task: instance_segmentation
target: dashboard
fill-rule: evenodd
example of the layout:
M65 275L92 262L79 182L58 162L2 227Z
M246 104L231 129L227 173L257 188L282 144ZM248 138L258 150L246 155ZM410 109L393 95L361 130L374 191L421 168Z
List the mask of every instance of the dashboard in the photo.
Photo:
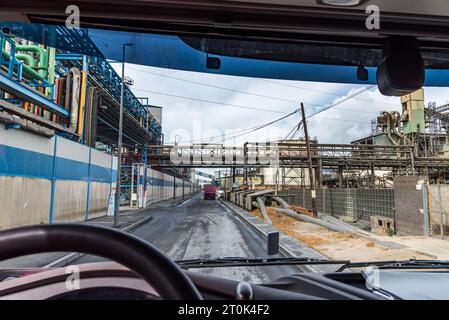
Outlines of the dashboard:
M66 268L20 270L22 276L9 274L8 278L0 282L0 299L7 300L26 299L91 300L89 299L112 300L116 299L125 300L133 300L160 299L159 295L148 283L133 272L118 264L111 262L100 262L76 266L80 280L78 287L70 276L73 266L68 273ZM205 300L321 300L325 299L340 300L377 300L385 298L368 290L364 285L365 281L361 273L354 272L325 274L303 273L287 276L265 284L247 284L248 294L240 294L241 282L237 281L213 277L195 272L185 271L188 276L199 290Z

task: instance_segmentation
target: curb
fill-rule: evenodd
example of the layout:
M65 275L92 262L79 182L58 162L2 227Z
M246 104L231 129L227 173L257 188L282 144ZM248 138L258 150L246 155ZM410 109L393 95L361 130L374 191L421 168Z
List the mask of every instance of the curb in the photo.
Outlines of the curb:
M66 255L42 267L43 268L54 268L67 266L70 263L86 255L86 254L83 253L73 252L71 253ZM152 220L152 216L148 216L124 228L119 230L124 232L128 232L146 223L147 222Z
M258 234L266 240L268 236L267 237L267 233L254 224L239 212L230 206L227 202L220 199L219 201L225 206L229 209L235 214ZM321 272L317 268L311 265L295 265L301 272L306 272L311 273ZM281 254L287 257L293 257L297 256L284 244L280 243L279 245ZM276 229L281 235L283 233Z

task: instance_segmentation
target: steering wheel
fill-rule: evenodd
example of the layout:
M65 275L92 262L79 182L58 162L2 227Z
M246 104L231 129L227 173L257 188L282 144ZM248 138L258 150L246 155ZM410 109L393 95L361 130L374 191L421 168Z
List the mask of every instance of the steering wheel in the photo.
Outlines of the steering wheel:
M53 225L37 225L11 229L0 232L0 261L25 255L59 251L68 251L79 252L103 257L119 263L140 275L146 282L154 288L163 299L180 300L202 300L201 295L193 283L177 265L154 246L133 235L109 228L89 225L75 224L55 224Z

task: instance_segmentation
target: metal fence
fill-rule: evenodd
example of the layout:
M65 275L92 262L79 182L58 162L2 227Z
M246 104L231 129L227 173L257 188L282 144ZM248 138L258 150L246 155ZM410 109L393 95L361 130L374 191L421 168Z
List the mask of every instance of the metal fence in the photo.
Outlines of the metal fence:
M429 226L431 235L435 235L443 237L449 235L449 185L438 184L438 185L427 185L428 202Z
M317 197L317 211L325 213L336 217L343 216L351 217L357 220L370 221L370 217L374 215L389 217L394 218L394 189L371 189L323 188L316 191ZM297 205L308 209L312 209L311 198L311 193L310 189L302 188L279 191L279 195L292 205Z

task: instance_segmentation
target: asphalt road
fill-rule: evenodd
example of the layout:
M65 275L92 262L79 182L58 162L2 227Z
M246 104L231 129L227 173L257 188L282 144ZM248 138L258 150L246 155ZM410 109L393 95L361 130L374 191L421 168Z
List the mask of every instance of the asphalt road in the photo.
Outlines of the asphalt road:
M266 242L248 226L240 220L227 208L217 200L203 200L202 195L198 194L180 205L168 208L150 209L153 220L132 231L133 234L144 239L157 247L171 258L177 260L197 258L237 257L266 257ZM268 267L236 267L191 269L191 270L229 279L242 280L258 283L276 279L282 276L300 272L295 266L270 266ZM91 256L86 256L72 263L84 263L104 260L102 258Z

